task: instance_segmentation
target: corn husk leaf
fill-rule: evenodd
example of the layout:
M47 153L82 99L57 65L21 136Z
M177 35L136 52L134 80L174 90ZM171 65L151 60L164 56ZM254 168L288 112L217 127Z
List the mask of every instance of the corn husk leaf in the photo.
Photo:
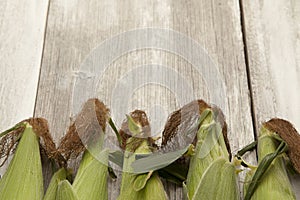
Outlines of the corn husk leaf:
M68 180L64 180L59 182L56 195L56 200L79 200L79 198L71 185Z
M160 169L165 167L171 164L186 153L189 147L189 146L179 150L165 153L161 154L157 153L149 154L150 155L144 158L137 159L132 163L133 171L136 173L145 173L151 171Z
M7 170L4 175L0 181L0 199L7 199L24 200L22 199L38 200L42 199L44 191L43 190L43 181L41 160L40 156L39 141L38 137L33 130L32 126L25 122L26 127L23 133L12 160Z
M77 174L74 181L73 185L72 185L80 200L96 200L100 199L104 200L108 198L107 178L108 172L108 152L104 150L102 157L106 157L106 160L102 159L101 162L90 154L87 150L84 155Z
M235 171L235 167L229 162L223 158L219 158L212 163L204 173L192 199L193 200L203 199L204 200L220 200L218 199L230 200L239 199L239 192L237 186Z
M160 177L161 177L167 180L168 181L176 184L182 186L184 182L186 179L188 172L188 168L181 164L177 162L174 162L172 163L166 167L163 168L158 171Z
M162 200L167 198L164 188L158 175L156 172L150 172L142 174L136 174L132 173L132 168L131 164L135 159L135 155L129 152L125 152L124 160L124 164L122 176L121 190L119 195L118 200L125 200L129 199L134 200L144 199L145 200L160 199ZM151 152L149 147L147 151L147 144L145 140L136 151L138 153L142 153Z
M253 184L252 179L257 171L252 171L248 172L246 181L244 186L245 196L245 200L272 199L279 199L292 200L296 199L289 180L284 163L283 156L287 156L284 154L276 157L266 170L262 177L258 182L254 182L257 186L253 194L248 194L248 189L251 183ZM276 150L278 146L278 142L271 137L274 134L264 127L262 127L260 132L260 136L258 140L258 157L259 161L258 163L260 167L266 161L265 157L272 155Z
M151 177L153 173L153 171L151 171L151 172L143 174L141 174L137 176L135 176L135 180L133 182L133 188L135 191L139 191L143 189L146 185L147 182Z
M43 199L44 200L54 200L56 199L56 195L58 187L58 185L61 181L66 180L68 173L66 169L64 168L62 168L53 174L53 175L51 179L50 183L48 187L45 195Z

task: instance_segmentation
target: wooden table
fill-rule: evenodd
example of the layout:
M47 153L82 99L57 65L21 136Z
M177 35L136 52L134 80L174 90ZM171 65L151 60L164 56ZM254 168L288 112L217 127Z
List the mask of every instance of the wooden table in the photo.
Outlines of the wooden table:
M215 0L211 1L155 0L92 0L88 1L78 0L43 0L39 1L27 0L1 0L0 5L0 116L0 130L4 130L25 118L34 116L48 119L52 134L57 144L75 114L72 110L73 96L73 88L76 78L82 74L80 66L86 57L102 42L116 35L131 30L151 27L176 31L191 38L205 49L217 68L223 83L226 96L224 100L228 109L226 114L229 130L229 136L233 153L243 146L254 140L262 122L276 116L288 119L300 131L300 1L292 0ZM103 79L104 86L96 95L108 105L112 103L111 89L122 75L140 65L154 63L168 66L183 76L185 80L193 85L193 96L210 101L209 95L216 97L214 92L207 90L204 79L214 80L215 76L203 77L195 72L193 65L177 55L157 49L129 52L121 56L108 66ZM141 87L132 95L138 95L139 101L131 104L132 108L144 108L150 103L162 104L171 111L181 106L172 93L165 88L155 84L150 87ZM170 199L182 199L182 190L168 183L168 192ZM118 194L117 190L112 188L118 184L110 182L111 199L115 199ZM294 186L300 199L300 177L294 179ZM248 160L255 163L255 154L248 155ZM134 77L139 80L144 77Z

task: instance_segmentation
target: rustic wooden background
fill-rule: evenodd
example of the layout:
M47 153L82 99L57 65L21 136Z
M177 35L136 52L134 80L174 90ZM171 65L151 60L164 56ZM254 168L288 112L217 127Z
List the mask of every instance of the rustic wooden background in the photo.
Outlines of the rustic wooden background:
M72 90L79 66L88 54L103 41L119 33L138 28L150 27L172 29L190 37L202 45L216 64L224 79L228 104L227 121L229 125L229 135L233 152L253 140L262 122L276 116L288 119L300 131L300 0L213 0L209 1L191 0L92 0L43 0L39 1L29 0L0 0L0 7L0 126L0 130L5 130L21 120L33 116L45 117L49 121L51 132L57 143L72 119ZM196 84L201 82L201 77L194 73L189 63L165 52L141 52L126 54L114 62L107 72L105 79L108 85L113 84L120 76L138 64L143 64L146 59L171 66L194 84L194 95L198 98L208 99L208 91ZM138 93L141 101L131 107L136 108L144 106L154 100L167 105L171 111L178 108L171 93L162 88L155 87L143 88ZM182 199L182 190L169 183L167 186L170 199ZM100 95L106 104L110 105L109 87L103 87ZM292 180L300 200L300 180L298 176ZM118 184L110 182L111 199L115 199L119 191L113 188ZM255 155L250 155L248 159L255 163Z

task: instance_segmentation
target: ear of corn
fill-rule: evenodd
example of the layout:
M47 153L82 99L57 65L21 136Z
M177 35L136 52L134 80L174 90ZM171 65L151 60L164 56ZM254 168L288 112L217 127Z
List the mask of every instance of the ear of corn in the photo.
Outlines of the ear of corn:
M24 122L26 127L22 135L13 158L6 172L0 181L0 199L16 199L14 200L23 199L38 200L42 199L44 191L43 190L43 181L41 160L40 156L39 141L38 137L30 124Z
M191 159L186 184L188 195L188 199L198 199L198 198L211 200L218 199L225 199L232 200L239 199L235 170L233 165L229 161L229 155L222 132L221 124L215 120L214 112L210 109L207 109L202 112L200 119L200 127L197 136L197 142L195 152ZM227 182L226 186L220 184L220 182L224 183ZM219 176L218 178L215 173L219 172ZM220 172L226 170L228 173ZM203 195L208 198L202 198ZM206 193L208 190L211 194ZM226 192L229 196L225 195Z
M284 154L276 157L273 161L269 166L267 170L263 175L260 181L256 183L257 187L252 195L247 194L249 186L256 171L251 171L247 173L246 179L245 186L244 184L245 198L246 200L271 199L276 199L295 200L295 194L294 194L288 177L283 159ZM271 136L275 134L266 128L262 126L260 133L258 141L258 155L259 165L265 162L265 158L275 152L278 146L278 142Z
M61 186L61 191L57 190L56 198L63 198L63 191L68 192L68 199L77 198L81 200L89 199L90 200L106 200L108 197L107 185L108 165L108 151L103 149L103 145L105 134L104 135L106 124L108 120L109 111L104 104L97 99L89 99L84 105L81 111L77 116L75 122L72 123L68 130L67 134L64 136L58 149L64 155L66 160L70 159L73 156L77 157L82 151L83 154L78 171L72 184L66 180L59 182ZM98 120L94 119L95 116Z
M100 199L104 200L108 198L107 184L108 168L108 150L103 150L104 134L103 132L97 137L97 141L91 141L94 143L89 144L89 148L85 150L84 154L82 158L81 162L74 181L72 185L76 193L81 200L96 200Z
M163 200L168 198L165 192L161 181L157 173L151 171L147 173L141 174L134 174L133 171L132 164L135 160L136 154L149 154L152 152L149 144L147 138L138 138L134 137L141 133L142 126L134 121L132 117L127 115L127 121L129 130L133 135L133 137L129 137L126 141L126 150L125 148L123 167L122 180L120 194L117 200L141 200L139 199L147 200L151 200L156 199Z
M54 200L56 199L56 195L59 183L67 178L67 172L65 168L62 168L56 172L52 177L43 200Z
M56 194L56 200L80 200L80 199L77 195L72 186L69 182L68 180L64 180L59 182Z

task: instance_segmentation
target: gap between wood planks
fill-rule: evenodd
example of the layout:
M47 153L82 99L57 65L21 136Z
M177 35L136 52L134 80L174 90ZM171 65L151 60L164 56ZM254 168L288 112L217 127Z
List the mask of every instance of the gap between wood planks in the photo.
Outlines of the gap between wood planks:
M250 102L251 116L253 129L254 135L254 140L257 140L258 130L258 128L256 122L255 112L253 96L253 92L251 79L249 62L247 44L246 34L245 23L243 1L244 0L239 0L240 18L241 24L241 28L243 45L244 55L246 68L247 80L249 92ZM257 154L256 155L257 157Z
M42 67L42 63L44 56L45 47L47 31L48 25L48 21L50 6L51 2L50 1L52 0L48 0L47 10L45 23L43 37L43 44L42 51L39 68L39 72L37 86L35 100L33 113L33 117L36 117L36 111L37 101L39 90L41 75Z

